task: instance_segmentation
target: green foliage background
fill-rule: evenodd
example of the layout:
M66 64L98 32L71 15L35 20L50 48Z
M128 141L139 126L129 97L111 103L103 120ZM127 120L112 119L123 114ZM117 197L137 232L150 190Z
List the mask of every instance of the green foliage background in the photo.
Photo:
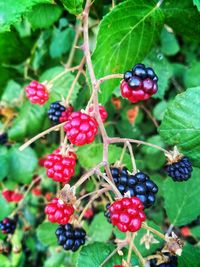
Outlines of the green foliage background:
M146 171L159 186L158 202L148 212L149 223L165 232L171 223L175 226L175 232L181 236L181 226L189 225L192 237L187 239L178 266L183 267L200 267L200 253L198 239L200 235L200 223L196 220L200 213L200 188L199 184L200 170L200 55L199 45L200 39L200 0L164 0L162 4L152 0L139 0L115 1L116 5L113 9L111 0L96 0L91 10L90 19L90 43L92 50L92 58L97 78L114 73L122 73L138 62L142 62L154 68L159 78L159 92L149 101L138 104L139 110L135 120L131 123L127 114L135 106L120 97L119 80L106 81L102 86L100 101L106 108L109 114L105 127L110 136L118 136L144 140L167 148L176 144L181 152L190 157L194 167L192 179L184 183L175 183L162 171L166 160L161 152L147 147L135 147L138 169ZM9 145L0 145L0 179L2 188L15 189L30 183L34 174L43 177L41 185L42 191L56 193L56 185L45 176L44 169L37 164L38 159L51 152L58 145L59 133L53 133L38 141L23 152L19 152L18 148L24 141L51 126L47 118L48 105L53 101L60 100L62 96L66 97L75 74L70 72L54 83L49 101L42 107L30 104L24 96L24 87L33 79L41 81L50 80L63 70L63 64L67 61L73 42L77 25L76 16L82 12L84 0L63 1L39 0L8 1L0 0L0 65L1 131L7 131L9 138ZM84 226L88 231L88 240L85 247L73 254L58 250L54 233L56 226L44 221L45 217L43 211L44 199L31 194L27 198L25 208L17 230L11 241L12 249L10 255L0 254L0 267L43 266L60 266L97 267L113 249L112 243L113 235L120 235L106 221L103 215L104 208L101 202L96 204L94 217L91 222L85 221ZM94 143L78 149L78 164L72 184L86 170L101 161L102 149L99 137ZM83 78L80 78L75 88L71 102L77 110L85 107L89 98L90 89ZM0 195L0 220L10 214L16 206L8 204ZM153 245L149 252L139 242L144 230L140 230L137 236L138 248L144 257L153 253L163 244ZM116 161L122 150L121 146L111 145L109 151L109 163ZM106 266L112 266L121 262L121 257L116 254ZM79 64L82 56L81 51L77 49L73 61L73 65ZM122 107L118 110L113 104L113 97L118 97ZM90 180L85 187L88 193L95 188ZM5 125L6 118L9 114L8 109L15 117ZM124 162L128 168L132 167L127 153ZM24 232L24 221L31 226L30 230ZM140 264L133 253L132 264ZM19 249L18 254L13 250L16 245ZM84 42L80 36L79 45ZM0 238L3 243L4 236L0 234ZM155 119L159 127L155 127Z

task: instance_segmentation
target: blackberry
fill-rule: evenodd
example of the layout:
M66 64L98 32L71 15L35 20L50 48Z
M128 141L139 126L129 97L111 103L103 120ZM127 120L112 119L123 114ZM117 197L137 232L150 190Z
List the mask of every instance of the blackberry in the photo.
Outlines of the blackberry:
M192 166L191 162L190 162L188 157L184 156L179 161L172 163L167 164L165 167L166 170L169 176L172 177L173 180L176 181L180 182L188 180L191 176L192 170Z
M59 120L62 115L62 111L63 112L67 109L62 105L61 105L59 101L57 101L52 103L51 103L50 107L48 111L49 119L55 123L59 123L61 121Z
M0 135L0 145L3 145L7 143L8 136L7 133L3 133L1 134Z
M66 250L71 250L74 252L78 250L80 246L84 245L85 244L86 234L85 230L82 228L76 228L72 226L74 225L67 223L69 224L64 225L60 225L55 232L58 240L58 244L64 246L62 247Z
M105 217L106 217L108 222L111 223L110 214L109 210L110 204L109 202L106 206L106 211L104 213Z
M168 253L163 253L164 255L169 257L169 258L168 262L160 263L162 264L157 265L157 259L151 259L150 262L150 267L177 267L178 265L178 260L176 256L172 255L171 255Z
M0 230L1 230L3 234L13 234L15 231L17 222L16 217L14 218L15 219L5 218L1 221L0 222Z
M139 198L143 204L145 208L148 208L154 204L155 200L155 196L158 191L158 188L156 184L150 179L148 175L142 172L139 172L134 175L128 173L127 169L123 167L124 168L117 168L115 167L110 169L113 177L114 183L115 181L116 186L123 196L126 192L130 191L130 196L132 197L134 196Z

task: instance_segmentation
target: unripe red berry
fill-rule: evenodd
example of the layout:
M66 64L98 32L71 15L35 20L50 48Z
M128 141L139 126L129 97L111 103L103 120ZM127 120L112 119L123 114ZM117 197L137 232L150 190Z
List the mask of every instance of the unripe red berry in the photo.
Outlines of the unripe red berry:
M83 216L85 219L89 219L93 217L94 215L94 213L92 209L90 208L88 208L84 214L84 216Z
M104 106L100 105L99 106L99 111L101 118L103 122L103 124L106 120L108 116L108 114ZM89 109L89 113L93 118L94 116L94 105L92 105L94 104L90 105Z
M49 98L49 94L45 85L40 83L37 81L31 81L31 83L25 88L27 98L29 99L31 103L36 104L43 105Z
M66 130L67 137L72 144L79 146L93 142L98 132L98 125L95 119L88 115L80 111L76 112L73 112L66 123L64 127L65 132Z
M67 107L65 111L63 111L59 119L60 124L61 123L67 121L71 114L72 114L73 110L74 110L72 106L68 106L70 107Z
M74 174L75 173L76 157L75 153L74 153L70 151L68 153L66 156L61 155L60 150L59 148L58 150L56 150L51 154L49 154L46 158L45 163L44 161L44 166L47 170L46 175L47 173L47 176L57 182L62 182L67 183L71 180L70 179Z
M116 226L120 231L124 232L131 231L129 232L134 232L138 231L141 227L143 221L145 221L146 217L143 211L144 207L142 203L139 198L134 197L128 198L129 197L125 197L123 198L118 200L112 203L110 207L109 208L111 223Z
M36 187L32 189L32 194L36 196L41 196L42 194L41 188Z
M48 217L48 220L53 223L66 224L69 222L70 218L70 216L74 213L74 209L72 205L68 204L65 204L61 199L55 198L51 201L51 203L46 206L45 211Z
M23 199L23 194L22 194L18 192L6 189L2 191L2 194L5 199L9 202L17 202L21 201L22 197Z

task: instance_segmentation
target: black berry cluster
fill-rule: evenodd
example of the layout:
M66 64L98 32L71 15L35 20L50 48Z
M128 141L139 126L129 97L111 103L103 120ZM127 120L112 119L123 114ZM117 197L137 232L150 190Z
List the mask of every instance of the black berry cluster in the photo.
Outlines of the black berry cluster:
M55 123L59 123L60 122L60 118L62 115L62 113L67 109L62 105L61 105L59 101L57 101L52 103L51 103L50 107L48 111L49 119Z
M64 246L62 247L66 250L71 250L74 252L78 250L80 246L84 245L85 244L86 234L85 230L81 228L74 228L73 225L69 224L59 226L56 231L56 235L58 240L58 244Z
M0 230L1 230L3 234L13 234L15 231L17 222L16 219L5 218L1 221L0 222Z
M118 189L121 193L123 195L127 192L129 191L131 197L134 196L139 198L143 204L145 208L147 208L153 205L155 201L155 195L158 191L158 188L156 184L151 180L150 179L148 175L142 172L139 172L134 175L130 175L127 170L126 168L117 168L115 167L110 169L113 177L113 179Z
M136 64L130 71L126 71L124 75L124 79L122 82L120 87L121 89L122 96L126 98L130 101L134 103L136 103L140 101L146 100L151 97L151 96L157 92L158 88L157 84L158 78L153 69L149 67L145 67L145 65L143 64Z
M192 165L188 157L184 156L178 161L174 163L168 164L166 166L166 170L169 176L172 177L173 180L176 181L180 182L188 180L191 176L192 169Z
M169 257L169 258L168 262L165 262L158 265L157 263L157 259L151 259L150 262L150 267L177 267L178 265L178 260L176 256L171 255L168 253L164 253L164 255Z
M7 141L8 135L7 137L7 133L4 133L0 134L0 145L4 145Z
M110 214L109 209L110 205L109 202L106 206L106 211L104 213L105 217L106 217L108 222L111 223Z

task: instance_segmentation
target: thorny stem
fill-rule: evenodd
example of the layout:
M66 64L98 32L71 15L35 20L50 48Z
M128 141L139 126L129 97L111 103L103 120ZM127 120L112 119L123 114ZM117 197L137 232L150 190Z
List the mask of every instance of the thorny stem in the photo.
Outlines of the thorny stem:
M143 223L142 225L142 229L143 228L153 233L162 239L165 240L165 235L161 233L155 229L149 226L145 223Z
M113 257L117 252L117 251L121 250L124 246L125 245L119 245L115 250L111 252L107 258L99 265L99 267L103 267L106 263L106 262L110 261L108 260Z
M120 158L119 163L120 166L122 164L123 160L126 150L127 146L127 142L125 142L124 145Z
M97 84L99 85L105 81L112 79L116 79L114 78L118 79L122 79L124 75L122 74L110 74L112 75L108 75L101 78L97 80Z
M130 265L132 252L133 247L133 243L132 239L134 239L134 234L130 234L130 242L128 251L127 260L128 265Z
M145 266L145 261L140 252L135 245L134 242L135 234L132 242L132 248L134 252L139 259L141 263L142 266Z
M129 150L130 155L132 163L133 170L133 174L136 174L137 172L137 170L135 158L134 156L132 147L130 143L128 142L126 142L127 146Z
M159 126L159 125L157 121L152 115L150 111L143 105L139 106L145 111L147 115L151 120L157 129Z

